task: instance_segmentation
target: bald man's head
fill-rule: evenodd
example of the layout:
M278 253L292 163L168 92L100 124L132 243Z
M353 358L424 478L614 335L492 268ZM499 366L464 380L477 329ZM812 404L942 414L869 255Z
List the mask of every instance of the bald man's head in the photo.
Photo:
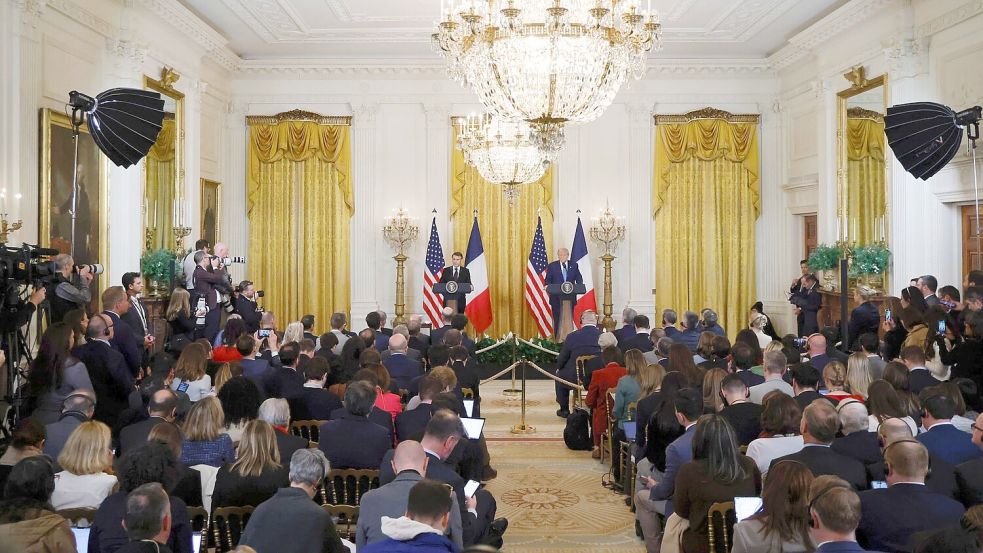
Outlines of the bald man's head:
M108 340L112 338L112 331L105 315L98 314L90 318L85 334L87 339L93 339Z
M398 474L407 470L413 470L417 472L421 475L425 475L428 459L426 454L422 446L418 441L406 440L398 444L393 454L392 465L395 473Z
M821 334L816 333L808 338L808 347L811 354L818 354L825 353L827 348L827 342L825 337Z
M889 418L882 422L878 429L878 433L881 438L882 443L882 447L886 447L892 443L906 439L910 439L914 436L909 426L902 418Z
M389 342L389 349L394 352L399 352L406 353L408 346L407 338L401 334L393 332L395 333L390 337Z
M229 249L226 244L221 242L217 242L214 246L213 251L217 257L227 257L229 254Z

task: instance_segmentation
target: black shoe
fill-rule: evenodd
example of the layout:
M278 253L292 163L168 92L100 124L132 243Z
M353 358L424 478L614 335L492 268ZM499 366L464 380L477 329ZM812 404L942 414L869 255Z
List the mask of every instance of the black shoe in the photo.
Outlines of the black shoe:
M556 415L561 418L566 418L570 415L570 411L565 409L561 409L557 410Z

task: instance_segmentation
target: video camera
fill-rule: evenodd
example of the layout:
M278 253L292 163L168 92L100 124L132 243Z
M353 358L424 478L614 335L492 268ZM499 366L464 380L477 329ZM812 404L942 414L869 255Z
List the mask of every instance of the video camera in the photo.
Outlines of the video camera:
M4 293L5 303L16 303L16 301L11 302L11 293L15 297L19 297L18 293L20 285L40 287L57 279L58 272L54 262L46 259L59 253L56 249L42 248L36 245L23 244L19 249L0 245L0 284Z

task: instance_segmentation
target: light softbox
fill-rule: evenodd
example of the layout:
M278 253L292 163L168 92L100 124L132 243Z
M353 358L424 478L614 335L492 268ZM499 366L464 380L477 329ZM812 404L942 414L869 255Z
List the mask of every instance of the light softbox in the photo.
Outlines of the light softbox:
M136 163L146 155L154 143L162 127L164 102L158 92L127 88L114 88L101 93L94 98L75 91L70 92L70 104L74 110L83 111L88 121L90 134L98 147L114 164L126 168Z
M930 102L917 102L888 107L885 119L885 132L890 147L905 170L917 178L926 180L934 175L955 156L961 144L964 126L979 125L981 107L977 106L958 113L946 106ZM970 130L970 138L975 137Z

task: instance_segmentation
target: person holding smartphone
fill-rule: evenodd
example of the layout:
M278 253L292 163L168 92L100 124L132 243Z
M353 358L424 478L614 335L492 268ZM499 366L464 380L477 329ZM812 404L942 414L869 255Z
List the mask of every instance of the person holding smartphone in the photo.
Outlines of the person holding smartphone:
M199 250L195 255L196 268L192 276L194 295L192 303L196 306L198 298L204 298L208 311L204 318L204 325L197 328L196 333L197 338L206 338L212 344L219 330L220 314L218 308L219 292L217 288L225 283L225 277L217 270L218 264L218 259Z

